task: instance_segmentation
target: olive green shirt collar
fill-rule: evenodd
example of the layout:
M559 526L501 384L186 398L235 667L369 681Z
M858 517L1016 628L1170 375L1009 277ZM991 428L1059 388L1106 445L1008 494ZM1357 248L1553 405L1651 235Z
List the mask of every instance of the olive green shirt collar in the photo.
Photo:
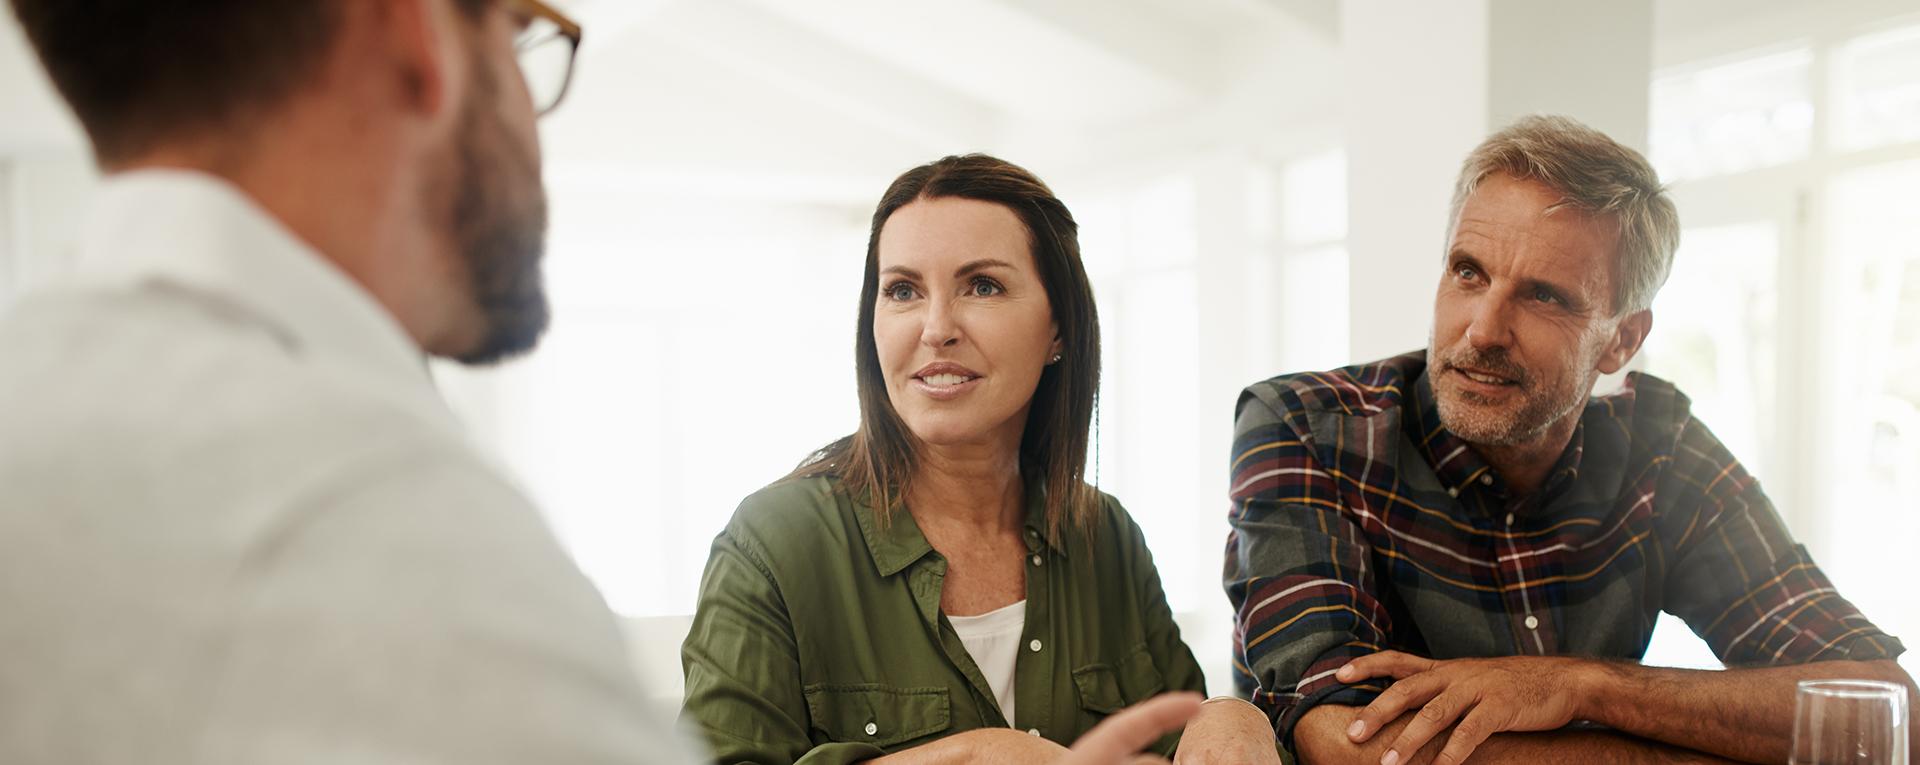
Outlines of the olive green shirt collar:
M912 515L903 508L893 513L884 525L879 519L879 511L873 510L870 502L864 498L858 503L871 512L855 512L856 517L877 570L883 576L891 576L904 570L931 552L932 548ZM1025 539L1030 552L1039 552L1042 542L1064 557L1068 546L1048 531L1044 487L1038 482L1030 482L1026 490Z

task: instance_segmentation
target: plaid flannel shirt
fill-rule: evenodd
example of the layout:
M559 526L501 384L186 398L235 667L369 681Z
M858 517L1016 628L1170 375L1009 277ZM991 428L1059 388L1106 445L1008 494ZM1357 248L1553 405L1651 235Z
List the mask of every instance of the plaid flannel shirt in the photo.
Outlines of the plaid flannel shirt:
M1421 351L1337 371L1280 376L1245 389L1237 404L1225 586L1236 612L1235 679L1238 691L1268 712L1288 749L1294 724L1316 703L1365 706L1385 687L1378 680L1351 685L1335 682L1333 672L1355 657L1391 649L1439 659L1512 655L1570 655L1636 660L1643 655L1661 610L1682 618L1730 667L1893 658L1904 649L1844 600L1786 529L1755 480L1689 410L1689 400L1668 382L1643 374L1630 374L1622 392L1590 400L1567 448L1537 493L1510 497L1498 473L1439 422Z

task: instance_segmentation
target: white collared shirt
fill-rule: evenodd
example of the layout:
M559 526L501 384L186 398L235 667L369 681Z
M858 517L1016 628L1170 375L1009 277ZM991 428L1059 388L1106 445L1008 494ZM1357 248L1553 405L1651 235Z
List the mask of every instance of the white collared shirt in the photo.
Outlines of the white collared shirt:
M232 187L207 175L143 170L110 179L100 189L76 285L23 298L0 321L0 763L660 762L682 760L681 749L665 725L650 720L614 621L601 599L559 547L533 506L478 456L432 386L419 348L365 291Z

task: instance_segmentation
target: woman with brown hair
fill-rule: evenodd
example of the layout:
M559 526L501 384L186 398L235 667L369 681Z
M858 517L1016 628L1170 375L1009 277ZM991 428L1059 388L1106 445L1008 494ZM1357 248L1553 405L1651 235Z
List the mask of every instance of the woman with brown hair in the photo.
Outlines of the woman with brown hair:
M1108 715L1166 691L1203 690L1202 674L1176 628L1140 530L1116 501L1083 481L1101 366L1098 321L1071 214L1043 183L1023 169L992 157L969 154L914 168L892 183L873 217L859 311L855 364L861 419L857 432L818 451L787 478L746 498L713 546L683 658L686 680L684 717L700 725L721 762L834 763L868 760L1046 762ZM1169 734L1151 748L1170 756L1177 737Z

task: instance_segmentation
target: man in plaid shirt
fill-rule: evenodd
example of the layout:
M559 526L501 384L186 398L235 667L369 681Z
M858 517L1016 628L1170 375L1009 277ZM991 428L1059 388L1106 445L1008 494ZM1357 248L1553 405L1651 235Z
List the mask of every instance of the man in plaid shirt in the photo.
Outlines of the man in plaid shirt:
M1679 241L1677 213L1643 156L1565 118L1532 117L1495 134L1469 156L1458 184L1428 350L1329 372L1282 376L1250 386L1238 401L1225 584L1236 611L1236 680L1242 695L1267 714L1283 746L1306 762L1566 762L1787 760L1797 680L1840 677L1912 682L1893 660L1904 649L1843 599L1785 528L1756 481L1690 411L1688 399L1669 382L1631 373L1619 394L1589 398L1597 377L1625 367L1652 328L1651 305ZM1660 611L1683 618L1731 669L1697 672L1639 666ZM1196 722L1188 742L1211 733Z

